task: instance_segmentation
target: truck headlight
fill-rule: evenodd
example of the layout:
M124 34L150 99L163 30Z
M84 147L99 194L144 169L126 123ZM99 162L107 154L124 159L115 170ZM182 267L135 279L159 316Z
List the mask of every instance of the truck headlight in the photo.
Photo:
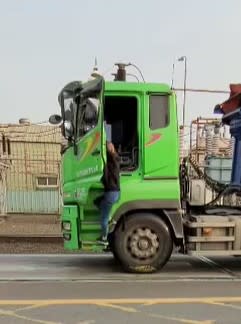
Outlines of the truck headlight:
M62 221L62 226L63 230L70 231L71 229L71 223L68 221L64 221L63 223Z

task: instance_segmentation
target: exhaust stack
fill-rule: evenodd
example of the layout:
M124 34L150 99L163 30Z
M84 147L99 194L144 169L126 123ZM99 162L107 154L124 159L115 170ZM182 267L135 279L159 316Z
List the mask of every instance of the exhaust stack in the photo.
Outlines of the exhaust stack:
M115 76L114 81L126 81L126 66L130 65L129 64L123 63L115 63L115 64L118 68L116 73L113 75Z

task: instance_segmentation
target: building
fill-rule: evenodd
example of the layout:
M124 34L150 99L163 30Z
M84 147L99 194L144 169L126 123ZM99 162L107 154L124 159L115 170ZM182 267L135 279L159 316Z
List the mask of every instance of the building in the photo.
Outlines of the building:
M4 124L0 125L0 213L19 213L46 214L59 213L61 203L60 184L60 150L62 138L60 128L55 126L31 124L27 119L21 119L18 124Z

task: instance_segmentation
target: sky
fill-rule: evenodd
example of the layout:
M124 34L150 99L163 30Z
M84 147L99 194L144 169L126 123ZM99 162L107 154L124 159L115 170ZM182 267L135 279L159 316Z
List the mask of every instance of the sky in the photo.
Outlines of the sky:
M241 0L235 0L147 0L32 0L0 0L0 77L1 123L18 123L19 118L28 118L35 123L47 120L51 114L60 112L57 100L58 93L67 82L88 79L93 68L95 56L97 57L99 69L107 79L112 79L113 64L118 61L135 63L141 70L147 82L171 83L173 62L175 62L174 87L183 88L184 72L184 62L178 62L177 58L183 55L187 57L187 88L229 90L229 83L241 83L240 65L241 49L241 19ZM214 106L227 98L229 94L207 94L187 93L186 110L188 123L197 116L211 117ZM178 93L178 109L181 114L182 107L182 93ZM133 68L127 72L138 74Z

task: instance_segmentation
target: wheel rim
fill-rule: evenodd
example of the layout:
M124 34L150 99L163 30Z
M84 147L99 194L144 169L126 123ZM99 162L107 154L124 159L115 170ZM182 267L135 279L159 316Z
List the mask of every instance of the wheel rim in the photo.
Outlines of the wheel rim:
M153 258L156 254L159 248L159 240L157 234L151 229L147 227L143 228L138 228L134 230L129 234L127 242L127 248L132 257L142 260Z

